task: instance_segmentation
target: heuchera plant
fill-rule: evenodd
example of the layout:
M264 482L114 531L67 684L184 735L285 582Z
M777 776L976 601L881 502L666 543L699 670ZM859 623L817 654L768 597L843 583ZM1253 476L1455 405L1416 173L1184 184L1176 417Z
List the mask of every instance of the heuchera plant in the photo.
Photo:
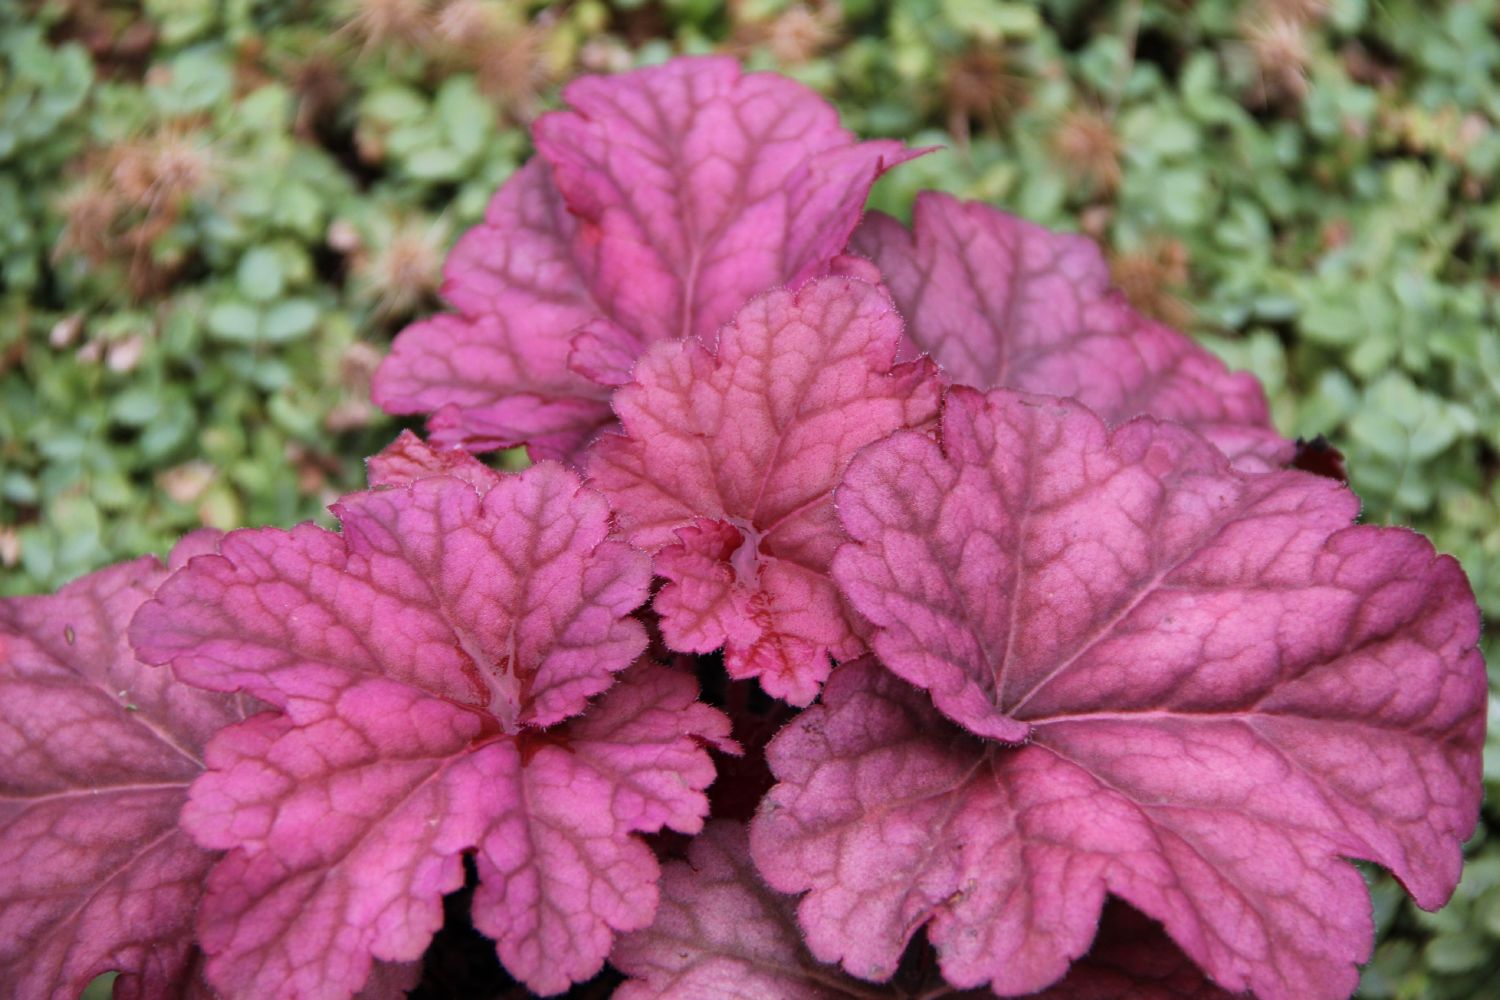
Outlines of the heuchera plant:
M1476 605L1460 567L1409 530L1355 525L1359 502L1341 483L1290 468L1296 450L1271 427L1260 385L1125 303L1094 246L976 205L924 194L911 227L861 210L876 176L914 154L891 142L857 143L802 86L719 59L686 59L572 87L535 129L539 156L510 180L449 260L446 313L404 331L376 379L375 399L396 413L430 413L429 442L408 432L369 462L370 488L333 506L340 524L191 536L164 567L150 558L105 569L50 596L0 601L0 976L15 997L69 1000L96 974L117 969L116 996L313 1000L398 996L417 982L447 894L471 884L470 918L511 976L539 995L559 994L613 966L620 999L806 998L1348 996L1373 942L1370 902L1354 859L1387 867L1427 909L1447 901L1478 813L1486 686ZM471 453L525 443L537 465L502 476Z

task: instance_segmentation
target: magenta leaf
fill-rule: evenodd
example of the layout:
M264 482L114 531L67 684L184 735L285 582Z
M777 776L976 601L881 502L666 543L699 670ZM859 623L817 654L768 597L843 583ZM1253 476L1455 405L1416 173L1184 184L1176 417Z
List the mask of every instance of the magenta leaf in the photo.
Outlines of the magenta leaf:
M615 1000L875 1000L879 998L907 998L925 1000L988 996L977 991L956 991L933 979L932 970L910 969L892 983L874 986L814 960L802 943L794 912L795 898L771 891L751 865L745 828L738 823L715 822L691 843L689 861L666 864L661 879L662 899L653 925L619 939L609 961L632 978L615 993Z
M209 979L226 997L348 997L367 980L373 958L402 963L419 958L441 920L441 897L463 883L462 854L476 849L481 882L475 898L474 924L497 939L501 962L536 992L555 993L601 966L614 932L648 924L655 906L656 861L631 834L667 827L691 833L700 827L713 768L701 744L726 745L728 720L696 700L693 679L647 664L634 668L581 718L572 718L644 649L645 630L629 613L647 598L647 557L609 536L609 508L571 473L550 462L499 480L482 495L466 481L440 475L343 499L341 535L313 527L237 532L166 583L137 617L131 634L141 655L206 688L250 691L281 709L222 732L208 747L209 771L194 785L182 824L202 845L229 851L209 878L199 923Z
M735 61L719 58L684 58L618 76L581 78L563 90L570 110L543 116L534 127L539 156L499 191L483 224L464 237L449 260L443 293L459 312L424 321L403 332L375 379L374 399L392 413L431 413L434 440L480 450L523 443L545 457L568 457L609 419L609 388L628 382L635 359L652 343L694 334L709 337L756 292L804 281L826 271L857 225L870 186L883 171L914 155L894 141L856 142L828 103L800 84L768 73L743 73Z
M54 595L0 600L0 982L7 997L74 1000L95 975L118 969L116 996L156 998L188 995L196 972L192 917L214 856L193 843L176 825L189 783L202 771L202 746L220 727L243 718L238 699L194 690L137 661L124 638L128 620L168 572L155 558L141 558L84 576ZM173 564L180 564L209 540L195 534L174 551Z
M892 366L902 328L889 300L875 285L829 276L795 291L773 291L753 299L721 333L713 352L696 338L656 345L636 366L635 383L618 391L615 401L625 434L601 437L589 457L590 481L608 496L630 541L655 553L655 570L669 581L654 602L668 646L683 652L708 652L724 645L726 669L735 678L758 677L768 693L800 705L812 700L829 668L829 659L857 656L865 646L826 571L842 536L830 497L841 470L857 449L899 428L928 426L936 414L940 385L925 360Z
M1082 406L1059 400L955 388L944 410L941 442L904 432L868 448L851 464L837 501L854 541L840 550L833 572L850 601L875 624L873 647L891 671L927 688L932 699L870 664L834 673L820 706L799 717L767 750L778 780L751 830L756 862L774 888L808 893L798 912L813 954L869 979L887 976L909 935L925 923L951 983L1022 994L1054 982L1087 947L1107 891L1151 916L1221 986L1270 998L1347 996L1373 933L1364 881L1342 858L1368 859L1391 869L1424 908L1441 906L1460 877L1460 843L1477 821L1485 695L1476 606L1461 569L1416 533L1350 525L1358 501L1332 481L1298 472L1242 475L1197 436L1175 425L1135 420L1112 433ZM971 732L944 725L934 705Z
M342 535L305 524L291 530L264 529L232 533L220 544L221 557L202 560L167 584L143 611L135 640L149 662L173 663L180 676L198 686L224 690L244 689L295 714L301 699L324 700L345 677L383 677L495 716L509 733L524 725L545 726L577 713L645 648L644 628L627 614L646 599L649 565L644 555L609 536L611 515L603 498L555 463L543 463L480 495L469 483L447 477L421 479L403 488L351 494L333 508L342 520Z
M954 381L984 389L999 387L1077 398L1113 424L1144 414L1185 423L1205 435L1248 472L1284 466L1293 448L1273 430L1262 387L1251 374L1229 372L1220 361L1183 334L1139 315L1111 285L1108 267L1096 243L1084 237L1056 233L977 202L963 202L937 192L922 192L916 201L911 232L891 217L872 212L857 231L850 246L877 263L904 317L911 340L901 357L928 351Z
M708 810L704 790L714 778L714 767L699 742L730 750L727 719L697 699L697 686L689 676L651 665L633 671L592 712L570 723L560 735L546 734L534 750L522 743L516 800L527 803L526 810L514 807L492 826L477 859L481 882L475 897L475 926L496 939L506 968L537 992L554 993L597 972L613 944L610 930L635 930L650 925L657 899L658 864L648 848L629 833L666 827L686 833L698 833Z
M372 399L391 414L432 413L431 430L437 442L484 450L530 442L539 455L569 455L609 419L608 390L567 367L571 335L601 312L573 255L576 224L553 186L549 166L538 158L517 172L494 196L483 223L460 238L445 266L444 296L459 312L419 321L402 332L376 373Z

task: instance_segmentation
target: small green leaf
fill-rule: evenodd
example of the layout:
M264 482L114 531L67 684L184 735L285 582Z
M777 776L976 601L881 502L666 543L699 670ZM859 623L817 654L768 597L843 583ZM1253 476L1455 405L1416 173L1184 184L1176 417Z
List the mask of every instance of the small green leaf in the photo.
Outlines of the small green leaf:
M319 310L316 304L306 299L291 299L274 305L265 315L262 333L267 341L280 342L301 338L311 332L318 320Z
M245 303L237 301L227 301L214 306L207 318L207 324L210 332L219 339L243 343L255 341L259 336L261 319L259 311Z
M252 302L265 303L280 297L285 285L283 269L277 253L269 247L254 247L241 257L236 277L237 285L242 294Z

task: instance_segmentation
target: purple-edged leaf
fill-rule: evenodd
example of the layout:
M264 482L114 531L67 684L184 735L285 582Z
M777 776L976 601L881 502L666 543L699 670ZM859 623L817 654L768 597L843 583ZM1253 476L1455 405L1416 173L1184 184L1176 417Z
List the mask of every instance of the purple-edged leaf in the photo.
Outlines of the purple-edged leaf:
M799 83L769 73L744 74L733 60L685 58L618 76L581 78L563 90L571 110L545 115L534 128L540 156L500 189L482 225L462 238L447 266L444 293L459 313L423 321L404 331L377 375L373 395L391 413L431 413L434 440L480 450L525 442L544 457L568 457L609 419L609 388L628 382L635 359L653 342L689 335L710 336L756 292L784 285L795 286L827 269L856 226L870 187L881 172L914 155L893 141L856 142L827 102Z
M934 980L932 970L913 969L890 984L874 986L814 960L805 947L795 921L794 898L774 892L764 885L751 864L745 829L738 823L718 822L710 825L689 847L689 861L668 863L662 871L661 901L654 924L619 939L609 961L631 978L615 994L616 1000L875 1000L953 1000L990 994L953 990Z
M811 701L829 668L829 659L856 656L864 649L855 624L826 573L841 536L830 497L842 469L857 449L899 428L926 426L936 414L940 385L925 360L892 367L902 328L889 300L875 285L830 276L795 291L773 291L753 299L721 333L714 352L695 337L655 346L637 365L635 383L619 391L615 402L625 433L601 438L588 458L591 481L609 497L629 540L655 553L655 569L669 580L655 602L668 646L684 652L707 652L724 645L726 668L736 678L758 677L768 693L800 705Z
M174 997L188 994L194 975L193 916L212 857L176 827L188 784L202 771L202 746L220 727L243 718L237 698L194 690L137 661L125 640L126 624L168 572L156 559L145 558L109 567L69 584L55 595L0 600L0 977L6 997L73 1000L96 974L118 969L118 997ZM174 553L175 566L208 541L195 535Z
M1108 267L1096 244L1085 237L1057 233L976 202L962 202L941 193L923 192L916 201L911 232L889 216L872 212L856 232L850 247L876 261L907 323L910 342L902 358L928 351L954 381L983 389L999 387L1077 398L1113 424L1144 414L1184 422L1209 438L1246 471L1263 471L1286 464L1293 446L1273 431L1262 387L1251 374L1229 372L1220 361L1183 334L1141 316L1111 287Z
M835 576L853 603L875 623L874 648L889 669L928 688L930 698L872 665L835 673L821 706L796 719L767 752L778 779L752 830L757 864L775 888L809 892L799 911L813 953L868 978L887 974L909 935L925 923L950 982L1021 994L1055 981L1088 946L1106 891L1148 913L1220 986L1268 997L1346 996L1372 941L1365 884L1344 858L1369 859L1392 870L1424 908L1443 904L1460 876L1460 843L1477 821L1486 686L1473 596L1458 565L1408 530L1349 526L1358 502L1333 481L1300 473L1238 474L1207 444L1179 426L1137 420L1111 433L1086 409L1061 400L954 389L944 410L941 444L908 432L871 446L853 462L837 498L853 538L835 560ZM933 703L974 733L1025 743L1007 746L943 724Z
M645 555L608 536L609 511L602 497L550 462L499 480L482 496L466 481L440 476L345 498L338 506L342 535L313 528L236 532L164 585L138 616L131 634L141 654L204 686L253 691L284 710L221 732L208 748L210 771L195 784L182 823L201 844L230 851L210 876L199 925L211 982L228 997L346 998L367 979L373 958L401 963L419 958L441 919L441 897L463 883L462 853L476 849L481 881L474 903L476 925L496 938L502 962L535 991L556 992L599 969L614 932L647 924L655 905L656 862L631 834L667 827L691 833L700 826L713 767L700 743L726 746L728 720L696 700L692 678L647 665L634 669L582 717L556 724L582 710L645 647L645 631L629 613L646 599L650 570Z

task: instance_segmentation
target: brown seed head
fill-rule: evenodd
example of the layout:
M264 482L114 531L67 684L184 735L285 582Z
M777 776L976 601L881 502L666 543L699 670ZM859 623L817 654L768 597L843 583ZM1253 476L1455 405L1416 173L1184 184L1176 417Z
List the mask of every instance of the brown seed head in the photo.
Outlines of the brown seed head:
M1320 22L1328 12L1328 0L1264 0L1264 4L1270 14L1305 24Z
M442 267L447 241L447 226L411 217L395 223L384 241L370 241L376 244L359 264L356 274L366 295L374 304L376 314L383 319L399 318L407 315L437 292L442 280Z
M538 100L549 79L541 48L545 39L544 29L528 25L493 34L478 46L474 54L475 69L479 90L499 101L506 112L517 122L528 122L536 113Z
M1112 255L1111 272L1115 284L1137 310L1144 314L1174 327L1185 327L1192 319L1191 309L1176 293L1189 282L1189 260L1186 246L1176 239L1159 239L1149 242L1139 250Z
M1306 94L1308 86L1307 71L1310 59L1309 42L1305 24L1292 18L1273 13L1263 17L1253 17L1246 23L1245 36L1259 73L1259 89L1254 98L1264 104L1300 101Z
M1112 122L1102 113L1094 109L1079 108L1067 113L1062 119L1052 137L1052 146L1055 157L1073 182L1085 188L1089 194L1108 196L1118 188L1123 178L1121 163L1121 144Z
M438 13L434 28L436 36L448 45L463 49L480 45L492 36L502 33L511 26L511 20L504 6L491 0L450 0Z
M836 41L841 20L841 12L836 5L820 3L813 6L798 3L778 14L765 27L765 41L778 62L787 66L801 65L813 59Z
M365 51L388 46L420 47L427 41L432 30L430 0L345 0L346 19L344 29L360 38Z

